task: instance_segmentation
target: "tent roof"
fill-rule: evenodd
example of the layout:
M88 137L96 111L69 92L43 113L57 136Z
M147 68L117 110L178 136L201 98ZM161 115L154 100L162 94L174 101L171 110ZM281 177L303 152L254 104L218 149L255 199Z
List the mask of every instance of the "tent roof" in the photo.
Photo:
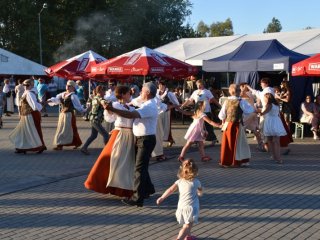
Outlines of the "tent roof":
M252 41L245 41L242 45L232 52L214 59L206 60L203 63L203 70L210 72L233 72L256 71L280 71L284 70L289 71L292 64L302 60L308 57L308 56L300 54L290 50L285 47L277 40L273 39L274 40Z
M155 50L189 63L193 65L202 66L202 61L218 57L235 50L245 41L255 41L276 39L289 49L305 55L313 55L320 52L320 29L308 29L310 30L305 30L290 32L267 33L244 35L237 35L225 37L192 38L184 38L159 47Z
M242 35L236 35L232 36L213 37L203 38L186 38L180 39L160 47L155 50L180 60L185 62L187 59L191 59L200 53L202 53L210 49L218 48L231 42L237 39L242 37Z
M46 67L27 59L13 53L0 48L0 74L3 75L46 75L44 71Z

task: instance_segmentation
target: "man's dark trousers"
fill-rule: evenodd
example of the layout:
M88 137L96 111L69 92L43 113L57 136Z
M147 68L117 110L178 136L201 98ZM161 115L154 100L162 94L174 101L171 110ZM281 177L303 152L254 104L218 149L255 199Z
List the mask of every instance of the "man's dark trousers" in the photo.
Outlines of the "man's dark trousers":
M147 136L136 137L136 162L135 166L134 187L134 193L131 200L135 201L139 204L143 204L143 201L146 196L155 192L154 186L151 181L148 170L149 162L152 152L156 144L156 139L155 135L145 135Z

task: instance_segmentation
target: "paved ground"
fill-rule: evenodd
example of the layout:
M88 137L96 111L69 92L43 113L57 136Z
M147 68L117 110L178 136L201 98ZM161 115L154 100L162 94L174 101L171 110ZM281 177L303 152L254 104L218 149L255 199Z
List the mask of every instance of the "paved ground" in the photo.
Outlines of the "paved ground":
M102 148L102 137L91 146L91 156L84 156L79 151L68 149L58 153L52 150L52 141L58 117L52 115L42 120L45 140L49 150L40 155L36 154L19 155L13 154L13 147L7 137L18 121L16 116L4 118L4 128L0 130L0 239L51 239L100 239L174 239L179 229L174 216L178 195L171 196L159 208L155 203L156 198L175 181L179 164L176 159L184 143L183 136L188 126L177 123L173 125L173 133L176 143L172 148L166 148L165 152L172 159L160 163L152 161L150 171L157 193L146 201L143 208L128 207L121 204L118 198L99 194L86 190L83 186L86 176ZM208 163L200 163L196 149L192 149L188 155L198 161L199 169L199 177L204 187L205 194L200 200L201 204L200 221L193 229L193 234L200 239L320 239L320 188L319 173L320 169L319 148L320 141L316 142L309 138L303 140L299 140L292 144L290 156L283 156L284 164L278 165L271 161L268 154L257 152L252 144L253 157L250 168L232 169L220 169L217 164L220 152L220 146L206 147L206 152L214 159ZM79 118L78 124L81 137L85 140L89 133L88 124ZM249 142L254 143L251 137Z

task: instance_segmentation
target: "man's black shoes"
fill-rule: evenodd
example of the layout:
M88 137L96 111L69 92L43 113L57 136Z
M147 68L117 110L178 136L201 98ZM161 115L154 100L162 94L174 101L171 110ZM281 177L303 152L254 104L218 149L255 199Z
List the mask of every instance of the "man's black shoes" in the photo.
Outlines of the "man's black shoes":
M130 206L143 207L143 203L139 203L135 201L128 199L123 199L122 202L123 203L126 205Z

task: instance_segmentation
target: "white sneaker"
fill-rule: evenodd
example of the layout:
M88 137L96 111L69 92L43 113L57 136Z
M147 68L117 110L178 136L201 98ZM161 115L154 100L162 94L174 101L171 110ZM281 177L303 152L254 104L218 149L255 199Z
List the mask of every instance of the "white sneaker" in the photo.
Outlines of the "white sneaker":
M319 140L319 137L318 136L314 136L313 139L315 140Z

